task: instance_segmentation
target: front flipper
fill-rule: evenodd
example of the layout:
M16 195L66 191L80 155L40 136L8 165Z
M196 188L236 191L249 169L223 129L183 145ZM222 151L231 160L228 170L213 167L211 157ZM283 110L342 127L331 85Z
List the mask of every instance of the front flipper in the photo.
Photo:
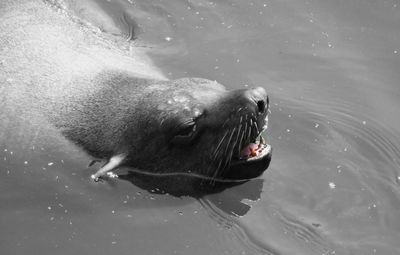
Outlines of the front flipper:
M96 182L100 181L100 177L104 176L106 173L115 169L120 166L122 164L126 157L124 154L120 154L112 157L107 161L105 165L98 170L95 174L91 175L91 178Z

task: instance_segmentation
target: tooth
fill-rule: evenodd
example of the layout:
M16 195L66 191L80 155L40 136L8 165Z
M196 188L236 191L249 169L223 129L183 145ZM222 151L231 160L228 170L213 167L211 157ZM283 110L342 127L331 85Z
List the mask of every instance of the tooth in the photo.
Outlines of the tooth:
M260 135L260 144L265 144L265 142L264 138Z

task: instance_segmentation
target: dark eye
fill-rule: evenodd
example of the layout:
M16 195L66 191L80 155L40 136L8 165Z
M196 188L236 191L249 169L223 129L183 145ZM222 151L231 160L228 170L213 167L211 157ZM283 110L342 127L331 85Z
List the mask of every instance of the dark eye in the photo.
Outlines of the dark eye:
M188 136L192 135L195 130L196 126L194 123L193 125L191 125L187 127L186 127L179 131L178 135L181 136Z
M176 127L176 133L172 139L171 142L175 144L187 144L192 141L195 136L197 132L197 126L193 119L183 123Z

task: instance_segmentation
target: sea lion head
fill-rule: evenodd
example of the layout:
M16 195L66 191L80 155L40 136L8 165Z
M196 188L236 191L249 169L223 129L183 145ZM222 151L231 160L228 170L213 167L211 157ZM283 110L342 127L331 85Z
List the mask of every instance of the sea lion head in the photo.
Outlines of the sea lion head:
M184 78L179 80L158 82L148 86L142 94L141 102L135 113L135 120L140 127L140 140L135 133L130 134L135 142L128 151L128 159L136 167L153 173L168 174L191 174L217 181L222 180L247 180L261 175L268 168L271 158L271 146L266 144L260 134L267 128L269 107L269 100L266 92L262 87L227 91L224 86L214 81L196 78Z

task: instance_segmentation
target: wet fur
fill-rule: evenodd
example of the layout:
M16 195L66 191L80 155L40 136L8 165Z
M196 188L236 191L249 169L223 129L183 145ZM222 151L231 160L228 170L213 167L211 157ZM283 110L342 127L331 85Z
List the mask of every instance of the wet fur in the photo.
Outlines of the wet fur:
M2 1L0 21L1 85L1 107L0 116L3 120L1 124L3 139L8 133L25 141L24 135L36 130L48 135L60 132L70 141L82 148L93 157L113 161L113 157L120 155L116 166L129 165L155 173L191 172L215 178L222 176L233 154L238 152L241 146L249 142L255 135L255 121L261 126L265 119L256 120L252 115L258 110L250 90L226 91L223 86L214 81L196 78L185 78L169 81L155 69L144 55L137 51L133 57L131 53L124 52L113 38L105 38L73 22L67 17L53 11L46 4L27 1ZM175 146L169 142L181 124L195 119L201 134L189 144L185 146ZM262 92L260 96L265 99L266 93ZM29 144L37 142L33 137Z

